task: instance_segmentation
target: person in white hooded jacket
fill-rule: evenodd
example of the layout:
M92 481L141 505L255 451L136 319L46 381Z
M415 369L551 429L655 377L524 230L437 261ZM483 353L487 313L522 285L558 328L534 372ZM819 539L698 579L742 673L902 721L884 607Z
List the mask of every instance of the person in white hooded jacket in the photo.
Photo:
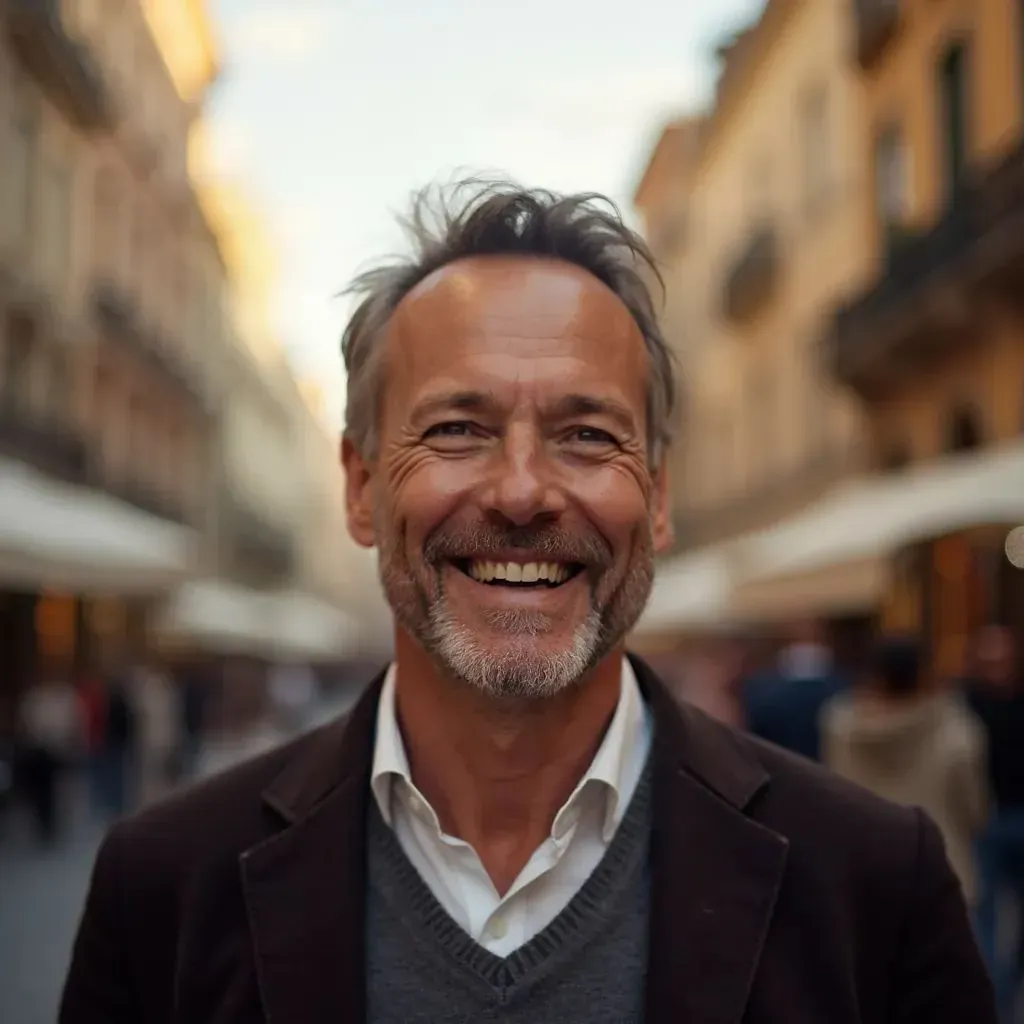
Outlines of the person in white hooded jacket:
M914 639L891 637L881 640L865 684L830 700L822 710L822 751L824 763L839 774L894 802L923 808L937 824L945 840L948 857L960 879L966 899L972 904L977 895L973 843L989 818L989 798L986 768L986 740L981 724L955 693L930 690L924 686L920 649Z

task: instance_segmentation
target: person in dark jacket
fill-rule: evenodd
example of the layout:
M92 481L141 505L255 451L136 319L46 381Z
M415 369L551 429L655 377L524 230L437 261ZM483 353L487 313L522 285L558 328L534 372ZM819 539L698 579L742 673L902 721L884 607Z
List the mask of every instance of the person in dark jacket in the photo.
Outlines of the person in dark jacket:
M809 622L796 625L792 632L792 641L780 652L772 669L752 676L743 687L743 702L746 727L752 734L809 759L819 761L821 752L820 721L822 709L828 701L848 688L848 680L836 669L832 652L826 643L819 624Z
M472 1020L514 1024L996 1024L994 995L939 831L923 812L885 802L817 767L676 703L657 676L624 648L652 589L655 553L668 550L672 537L665 461L675 393L673 366L646 287L647 248L603 202L493 185L462 187L470 201L444 216L421 204L412 217L418 256L370 274L345 340L349 394L343 452L348 530L358 544L378 550L380 579L394 620L395 660L370 686L351 715L154 806L113 828L98 856L62 1000L61 1024L453 1024Z
M137 717L126 672L112 673L108 678L102 762L103 786L107 813L115 817L123 814L135 805L135 761L137 737Z

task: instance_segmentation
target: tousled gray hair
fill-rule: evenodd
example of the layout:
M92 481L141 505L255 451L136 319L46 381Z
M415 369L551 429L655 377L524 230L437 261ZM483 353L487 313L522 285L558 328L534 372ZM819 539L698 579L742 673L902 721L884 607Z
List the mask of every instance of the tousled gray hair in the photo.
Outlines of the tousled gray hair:
M415 194L410 214L400 220L414 248L410 256L395 258L359 274L344 293L362 296L343 334L341 346L347 374L346 435L366 460L376 457L382 386L382 336L399 303L417 284L442 267L465 258L489 255L548 257L577 265L605 284L627 307L643 336L650 360L646 407L649 458L655 466L672 439L677 392L674 358L660 330L648 279L663 284L652 254L643 239L624 223L615 203L597 193L561 195L545 190L523 188L511 183L466 179L447 187L431 185Z

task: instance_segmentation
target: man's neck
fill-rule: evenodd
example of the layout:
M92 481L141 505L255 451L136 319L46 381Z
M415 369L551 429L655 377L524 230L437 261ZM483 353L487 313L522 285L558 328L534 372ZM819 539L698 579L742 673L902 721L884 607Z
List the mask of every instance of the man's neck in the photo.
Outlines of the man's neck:
M615 710L621 691L622 651L616 651L597 666L585 681L551 698L538 701L499 702L461 682L444 677L416 645L400 640L396 647L396 698L398 718L414 782L434 809L445 832L469 843L475 849L498 892L504 894L550 831L555 817L591 764Z

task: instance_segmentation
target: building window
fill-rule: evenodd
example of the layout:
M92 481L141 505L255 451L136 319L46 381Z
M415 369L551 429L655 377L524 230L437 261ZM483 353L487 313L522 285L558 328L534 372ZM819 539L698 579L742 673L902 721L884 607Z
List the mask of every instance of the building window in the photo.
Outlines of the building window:
M876 215L884 234L888 236L900 230L907 220L909 201L909 173L906 142L901 128L895 124L889 124L880 131L875 142L874 170Z
M744 454L747 471L747 486L755 486L770 478L775 469L778 454L776 440L777 412L776 407L775 380L768 366L752 371L747 378L747 396L746 405L748 420L747 450Z
M68 292L72 265L73 225L73 183L71 171L68 165L56 159L51 159L46 163L41 179L43 193L40 211L40 229L39 236L45 256L45 267L54 295L63 298Z
M112 278L117 276L119 257L122 252L121 235L124 213L124 208L119 202L117 184L112 170L102 167L97 171L94 183L92 226L92 263L104 275Z
M58 348L49 354L47 365L47 412L56 421L68 421L72 419L76 396L73 392L74 379L68 355L65 351Z
M939 120L940 128L940 166L943 170L947 201L951 201L963 184L966 171L969 139L968 52L966 44L957 43L948 48L940 60L938 67Z
M960 405L953 410L948 420L946 431L945 452L954 453L969 451L981 447L984 442L984 432L977 412L973 409L966 405Z
M804 96L800 116L800 157L802 169L803 199L805 213L812 217L818 214L827 202L831 178L831 152L830 148L828 92L822 84L812 89Z
M34 322L23 316L11 313L7 318L6 343L4 350L2 386L3 384L3 404L9 408L26 409L31 405L33 365L36 331Z
M132 284L137 313L148 325L150 318L149 299L154 257L150 227L144 206L140 203L135 206L132 215L129 249L131 255L128 270Z
M27 102L14 104L0 172L0 230L3 238L20 247L26 245L31 237L34 169L38 145L39 124L33 110Z

